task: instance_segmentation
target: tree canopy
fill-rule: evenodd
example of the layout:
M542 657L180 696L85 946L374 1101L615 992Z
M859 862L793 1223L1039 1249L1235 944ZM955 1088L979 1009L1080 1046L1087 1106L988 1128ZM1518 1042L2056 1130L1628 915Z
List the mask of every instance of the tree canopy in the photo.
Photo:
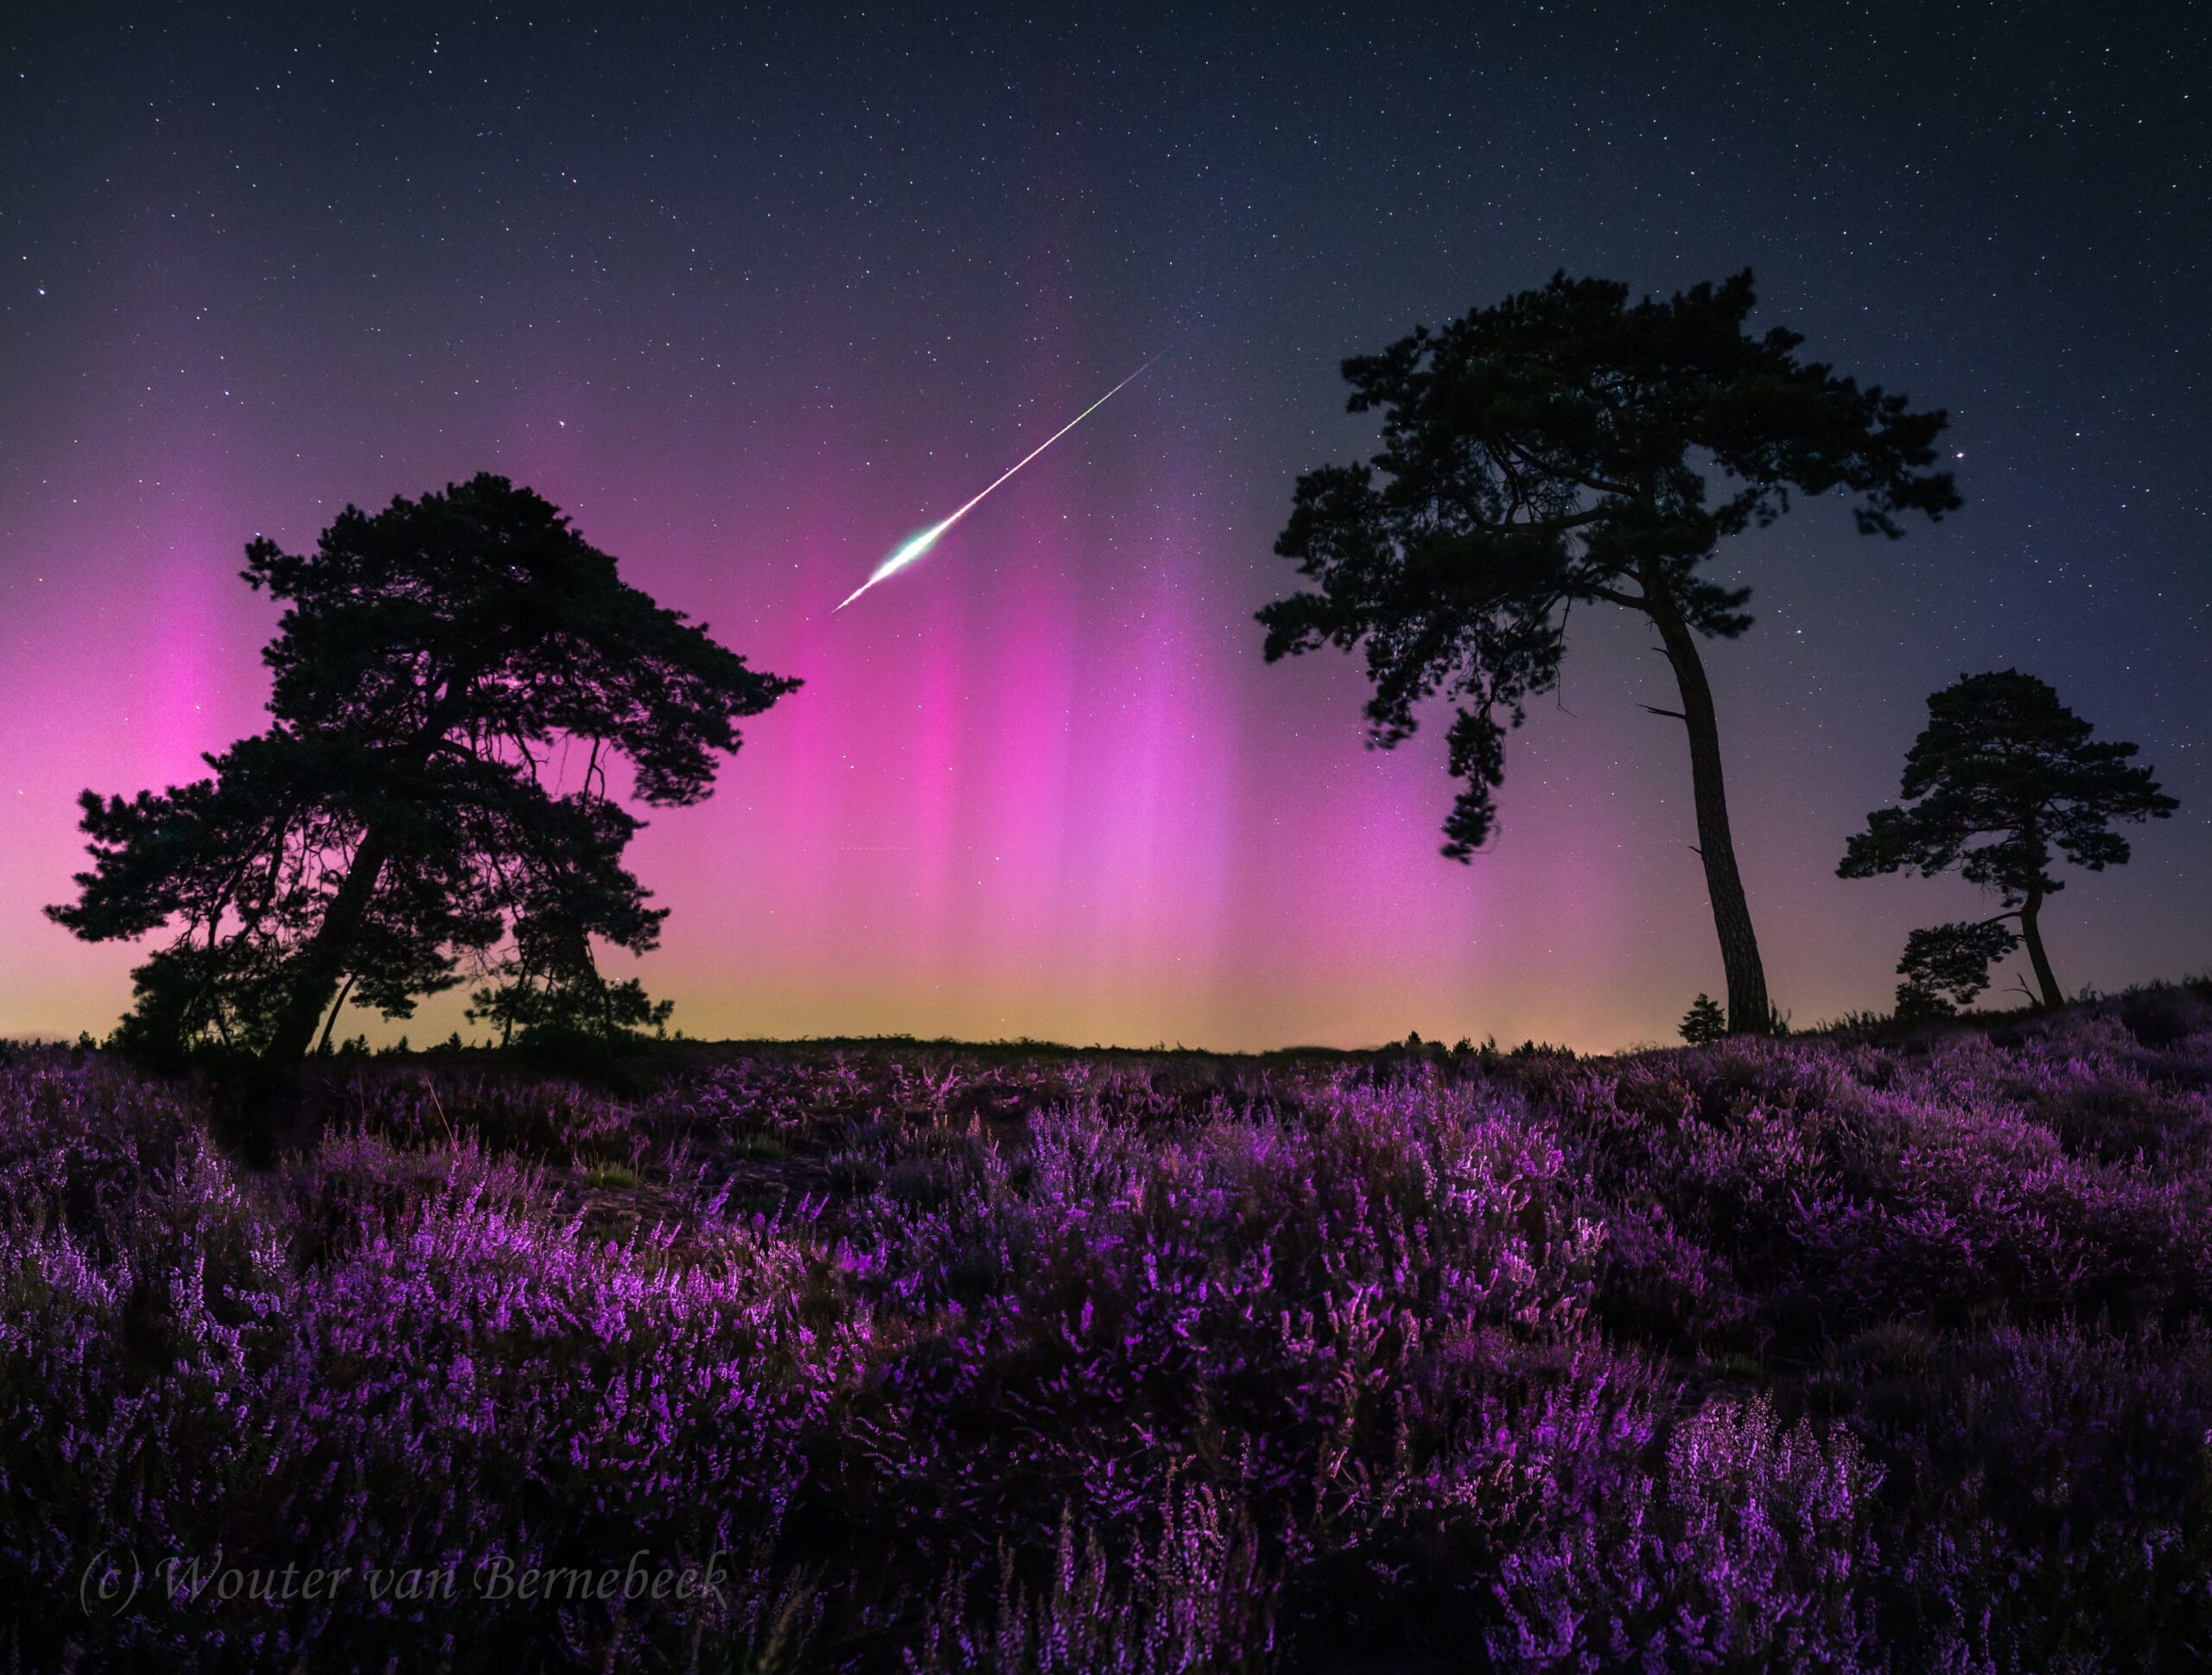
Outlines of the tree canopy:
M1427 700L1449 703L1448 770L1461 784L1445 826L1445 855L1465 862L1494 832L1507 728L1522 723L1527 701L1556 685L1573 606L1598 603L1632 610L1651 621L1678 682L1689 740L1701 853L1726 969L1731 1028L1764 1031L1773 1017L1728 827L1716 720L1695 641L1743 633L1749 593L1702 573L1722 540L1780 516L1792 492L1852 494L1859 530L1897 536L1904 513L1938 517L1960 504L1948 473L1930 470L1945 417L1796 355L1802 337L1778 326L1754 336L1745 328L1755 295L1750 272L1635 303L1624 284L1557 276L1547 285L1343 363L1352 412L1380 411L1382 449L1367 463L1325 466L1301 475L1278 551L1316 584L1261 611L1268 662L1328 645L1363 651L1373 694L1365 707L1372 744L1391 748L1412 735Z
M174 938L134 973L137 1000L124 1040L162 1054L211 1044L278 1062L304 1054L346 997L397 1018L472 971L493 981L478 1004L507 1024L555 1018L610 1031L659 1016L634 982L609 985L597 973L594 942L641 953L655 945L664 917L621 859L641 822L609 792L608 767L626 763L635 800L652 806L691 804L709 795L721 759L741 746L737 720L762 713L798 682L754 670L696 624L621 581L614 558L588 543L557 509L531 491L488 474L370 514L347 506L306 555L258 537L247 547L243 579L287 606L263 658L272 673L270 729L207 758L213 777L155 794L81 799L93 860L76 901L47 910L86 940L133 938L170 929Z
M1904 805L1874 810L1864 831L1849 837L1838 875L1859 879L1903 871L1933 876L1955 869L1966 880L1998 892L2004 910L1986 919L1915 930L1901 964L1900 1011L1933 1012L1967 1003L1986 986L1988 966L2025 941L2043 1006L2056 1007L2063 1000L2040 935L2042 903L2065 886L2053 871L2058 857L2094 872L2129 860L2131 845L2112 825L2171 816L2179 803L2160 790L2149 767L2131 765L2139 746L2122 740L2093 740L2094 726L2062 704L2054 688L2034 676L2010 669L1962 677L1928 699L1929 721L1908 752L1900 789Z

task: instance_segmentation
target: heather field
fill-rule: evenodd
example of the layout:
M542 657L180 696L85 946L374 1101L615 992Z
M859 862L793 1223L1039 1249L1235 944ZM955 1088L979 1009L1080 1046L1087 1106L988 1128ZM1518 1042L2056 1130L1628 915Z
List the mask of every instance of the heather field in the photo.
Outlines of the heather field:
M235 1159L207 1088L145 1078L95 1054L19 1049L0 1072L0 1584L21 1668L982 1671L2198 1670L2212 1657L2212 987L2196 985L1916 1038L1756 1040L1606 1059L1430 1050L1250 1059L945 1048L667 1049L619 1094L478 1056L320 1060L296 1118L323 1137L260 1169Z

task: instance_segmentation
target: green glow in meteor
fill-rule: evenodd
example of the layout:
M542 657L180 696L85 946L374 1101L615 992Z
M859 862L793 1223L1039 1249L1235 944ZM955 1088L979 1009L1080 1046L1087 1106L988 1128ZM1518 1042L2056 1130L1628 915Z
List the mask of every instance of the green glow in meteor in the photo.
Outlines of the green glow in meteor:
M947 517L908 539L883 561L861 587L834 608L841 611L878 583L925 555L937 541L988 495L1156 362L1160 355L1155 355L1102 396Z

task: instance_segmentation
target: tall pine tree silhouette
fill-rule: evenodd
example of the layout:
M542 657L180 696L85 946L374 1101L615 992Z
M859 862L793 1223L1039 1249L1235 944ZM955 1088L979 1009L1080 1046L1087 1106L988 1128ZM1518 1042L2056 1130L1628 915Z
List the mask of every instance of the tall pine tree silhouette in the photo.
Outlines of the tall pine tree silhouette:
M1418 707L1433 697L1452 705L1447 764L1462 785L1445 828L1446 856L1465 861L1493 830L1506 727L1520 724L1527 700L1556 685L1571 609L1580 603L1625 609L1649 622L1675 676L1687 737L1700 853L1723 960L1731 1030L1766 1031L1775 1018L1735 850L1724 785L1719 726L1698 641L1745 632L1749 589L1730 589L1701 573L1723 541L1784 511L1790 491L1852 492L1859 530L1897 536L1903 512L1937 517L1960 504L1948 473L1929 470L1945 417L1796 357L1800 334L1776 327L1755 336L1744 327L1755 299L1749 271L1659 301L1631 302L1625 285L1566 277L1344 364L1351 412L1381 411L1383 449L1369 464L1326 466L1302 475L1278 550L1317 585L1262 609L1268 661L1328 645L1363 650L1373 694L1366 707L1371 742L1387 749L1413 735Z

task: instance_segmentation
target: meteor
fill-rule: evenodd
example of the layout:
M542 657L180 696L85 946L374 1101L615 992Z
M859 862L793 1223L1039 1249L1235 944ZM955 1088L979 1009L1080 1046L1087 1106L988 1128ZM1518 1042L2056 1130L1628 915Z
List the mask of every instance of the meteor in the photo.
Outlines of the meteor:
M882 562L861 586L834 608L841 611L877 584L924 556L941 537L987 497L1154 364L1167 351L1162 350L1130 373L944 519L912 536Z

